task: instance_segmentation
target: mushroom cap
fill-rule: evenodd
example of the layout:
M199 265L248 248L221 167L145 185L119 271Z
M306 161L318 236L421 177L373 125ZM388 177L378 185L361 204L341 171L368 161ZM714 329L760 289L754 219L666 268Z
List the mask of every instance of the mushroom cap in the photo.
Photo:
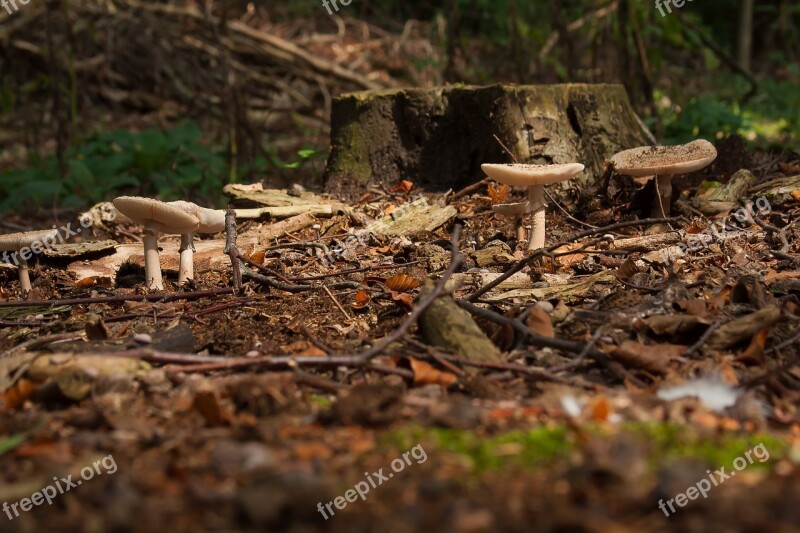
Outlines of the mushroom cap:
M168 202L168 205L175 206L196 217L199 221L199 225L196 231L202 233L216 233L225 230L225 212L221 210L217 210L201 207L192 202L184 201L180 201Z
M489 177L501 183L512 186L528 186L552 184L570 179L584 170L584 165L579 163L571 163L567 164L540 165L524 164L483 164L482 169Z
M493 211L501 215L508 216L523 216L531 211L529 202L519 202L517 203L506 203L496 204L492 206Z
M664 175L685 174L699 170L705 167L715 160L717 152L714 146L706 140L698 139L687 144L674 146L647 146L626 150L615 154L610 161L616 172L635 177L655 175Z
M0 251L18 251L22 248L31 246L35 242L43 242L57 239L59 234L58 229L50 229L48 230L40 230L14 233L0 236Z
M190 233L197 230L199 223L199 219L179 208L154 199L139 197L119 197L112 201L116 209L129 218L140 223L156 223L159 227L159 231L165 233Z

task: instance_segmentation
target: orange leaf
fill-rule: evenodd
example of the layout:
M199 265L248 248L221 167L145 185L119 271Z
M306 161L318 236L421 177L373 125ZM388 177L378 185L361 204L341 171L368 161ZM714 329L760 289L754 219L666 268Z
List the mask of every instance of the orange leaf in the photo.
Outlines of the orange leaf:
M796 189L798 190L794 190L790 193L791 195L795 200L800 201L800 189Z
M409 362L414 375L414 385L438 384L444 386L449 386L455 384L458 380L457 376L451 373L438 370L431 365L423 361L418 360L414 358L409 358Z
M396 274L385 281L385 286L392 291L403 292L419 287L422 283L418 280L405 274Z
M528 326L536 333L541 336L552 338L554 337L554 331L550 315L543 309L541 307L535 306L528 318Z
M506 199L508 195L508 186L504 184L499 186L491 183L487 185L488 194L490 197L493 204L503 203Z
M414 187L414 183L407 180L403 180L391 187L391 192L407 192L411 191Z
M352 307L356 310L361 310L366 309L369 304L371 299L368 293L363 290L359 290L355 297L355 301Z
M762 365L766 362L765 359L764 349L766 344L767 338L771 330L771 325L763 328L754 335L747 349L740 355L735 360L747 364L758 364Z
M410 294L404 293L399 293L394 291L390 291L390 295L394 301L398 301L405 305L409 309L413 309L413 298Z
M9 390L0 396L4 396L6 407L10 409L16 409L20 408L33 392L36 387L34 383L26 379L22 378Z

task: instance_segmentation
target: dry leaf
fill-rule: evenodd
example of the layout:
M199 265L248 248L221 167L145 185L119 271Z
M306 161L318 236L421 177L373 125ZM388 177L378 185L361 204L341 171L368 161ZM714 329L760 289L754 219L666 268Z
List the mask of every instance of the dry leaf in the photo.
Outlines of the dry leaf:
M794 190L790 193L793 198L798 201L800 201L800 189L796 190Z
M488 194L493 204L504 203L508 195L508 186L504 184L502 185L496 185L490 182L487 187Z
M365 310L368 306L371 300L369 295L365 290L360 290L355 296L355 300L352 306L353 309L358 311Z
M658 374L664 374L668 373L670 360L681 355L686 347L664 343L652 345L645 345L635 341L625 341L621 345L614 348L608 352L611 357L620 362L627 367L643 369Z
M32 394L36 387L35 383L26 379L22 378L11 389L4 393L0 393L0 398L4 398L6 407L9 409L19 409L23 404Z
M438 370L426 362L418 360L414 358L409 358L408 360L414 375L414 385L438 384L444 386L449 386L455 384L458 380L457 376L451 373Z
M554 336L554 331L550 315L542 308L538 306L535 306L529 315L527 320L529 328L539 335L544 337L553 338Z
M407 180L403 180L398 183L392 186L391 189L392 192L407 192L411 191L414 187L414 183Z
M747 349L740 355L735 360L747 364L764 365L766 361L764 351L766 344L767 338L773 326L768 326L761 329L757 334L753 336Z
M418 280L405 274L398 274L388 278L385 282L385 286L392 291L403 292L419 287L422 283Z
M619 279L625 281L629 280L633 275L640 272L639 268L636 266L635 262L628 258L622 264L615 272L615 276Z
M390 294L393 300L400 302L404 305L409 309L413 309L413 302L414 298L410 294L404 293L399 293L394 291L390 291Z
M586 259L586 254L580 253L576 253L574 254L568 254L557 257L557 262L563 267L569 267ZM563 253L582 248L585 245L582 243L572 243L561 246L552 253L559 254L563 254Z
M199 412L205 420L207 426L212 427L222 426L226 422L226 417L223 410L217 395L214 390L201 390L196 393L193 403L193 408Z

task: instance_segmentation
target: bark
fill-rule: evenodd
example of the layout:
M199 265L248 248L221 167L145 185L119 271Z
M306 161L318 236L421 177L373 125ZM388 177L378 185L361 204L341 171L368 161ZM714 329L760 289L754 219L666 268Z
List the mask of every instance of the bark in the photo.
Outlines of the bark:
M601 173L605 160L619 150L650 144L650 135L633 110L623 85L566 84L562 85L465 87L451 86L429 89L404 89L350 93L335 99L332 112L331 151L324 177L326 190L351 199L361 196L368 186L393 184L405 178L428 190L460 189L482 178L481 164L489 162L503 163L512 162L512 158L496 140L495 136L511 151L519 162L544 163L582 162L588 169L572 181L577 185L585 184Z

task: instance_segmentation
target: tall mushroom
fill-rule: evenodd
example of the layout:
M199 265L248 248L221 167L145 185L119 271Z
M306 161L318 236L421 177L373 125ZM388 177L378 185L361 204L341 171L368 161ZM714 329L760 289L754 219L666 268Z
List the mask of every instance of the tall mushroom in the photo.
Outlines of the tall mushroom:
M584 170L584 165L579 163L571 163L569 164L538 165L524 164L483 164L482 169L491 178L501 183L511 186L524 186L528 188L529 208L533 213L531 233L528 248L529 252L544 247L545 239L545 216L544 185L569 180Z
M0 251L4 252L1 257L16 265L18 268L19 279L23 293L31 290L31 285L27 260L31 258L33 254L41 253L44 249L53 245L59 237L59 232L56 228L49 230L44 230L14 233L0 236ZM13 252L9 259L8 252Z
M706 140L700 139L684 145L670 146L648 146L625 150L614 155L610 161L614 169L617 173L635 177L641 177L655 175L656 192L651 213L651 218L663 218L669 216L671 209L670 205L672 193L672 179L674 175L691 173L706 167L716 159L717 152L714 146Z
M144 225L144 234L143 243L144 247L146 284L147 288L164 289L158 251L158 239L160 233L173 234L193 233L199 226L199 219L179 208L157 200L139 197L118 197L113 202L115 208L124 215L134 221Z
M195 231L181 234L180 257L180 263L178 283L183 284L194 277L193 256L195 250L193 243L195 233L216 233L222 231L225 226L225 212L221 210L215 210L201 207L191 202L183 201L168 202L168 204L179 208L198 219L199 225Z
M500 215L512 218L514 223L516 234L516 238L518 242L523 242L525 239L525 229L521 222L524 215L530 213L530 203L526 201L526 202L496 204L492 206L493 211Z

